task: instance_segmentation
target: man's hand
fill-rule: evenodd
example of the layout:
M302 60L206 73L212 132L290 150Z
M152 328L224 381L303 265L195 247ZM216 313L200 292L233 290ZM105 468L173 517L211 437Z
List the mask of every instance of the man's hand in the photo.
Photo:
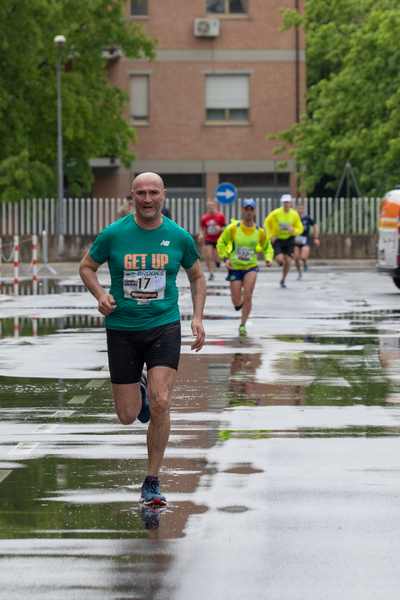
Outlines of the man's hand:
M202 323L202 321L197 319L193 319L191 325L192 332L195 339L191 345L191 349L197 352L203 347L205 340L205 332Z
M266 267L270 268L272 266L272 262L270 261L265 261Z
M98 309L100 313L106 316L107 316L112 313L116 306L116 303L112 295L107 293L103 293L98 299Z
M288 228L289 233L294 233L294 229L293 226L289 225Z
M225 260L224 259L224 264L227 269L228 270L232 270L232 265L229 259Z

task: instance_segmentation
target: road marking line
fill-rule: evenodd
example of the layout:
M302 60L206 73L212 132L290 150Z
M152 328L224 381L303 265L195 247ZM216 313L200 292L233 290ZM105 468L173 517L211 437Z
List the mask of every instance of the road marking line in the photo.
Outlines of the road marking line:
M84 387L91 389L96 389L101 387L104 385L105 381L104 379L96 379L88 382L88 384Z
M0 470L0 483L6 479L11 472L12 474L12 470Z
M68 417L74 414L76 412L73 410L59 410L57 411L51 415L51 418L61 418Z
M17 453L29 453L39 446L39 442L22 442L18 444L17 445L17 446L11 450L10 450L8 454L11 455Z
M59 426L58 422L54 424L47 424L41 428L41 432L44 433L50 433L56 430Z
M82 405L89 399L90 395L79 395L75 396L68 401L68 404L73 405Z
M18 454L21 453L28 454L32 452L40 446L40 442L21 442L8 452L8 455ZM47 434L54 431L59 427L59 423L51 424L40 424L32 433L45 433ZM58 410L51 415L50 418L66 418L71 416L77 411L73 410L64 409ZM90 397L89 393L86 395L79 395L75 396L69 400L68 404L75 405L83 405ZM95 379L88 382L88 384L84 387L91 389L97 389L103 386L106 380ZM4 471L0 470L0 482L8 476L13 471Z

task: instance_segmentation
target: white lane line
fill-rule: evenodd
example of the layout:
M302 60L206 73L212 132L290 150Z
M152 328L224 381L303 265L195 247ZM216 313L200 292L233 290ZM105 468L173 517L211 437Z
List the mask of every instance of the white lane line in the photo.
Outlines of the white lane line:
M40 431L43 433L50 433L55 431L59 426L59 424L58 423L54 423L52 424L46 424L42 426L41 427Z
M97 379L89 381L85 387L89 389L96 389L101 387L104 385L105 381L104 379Z
M36 450L40 446L40 442L20 442L12 449L8 453L8 455L21 455L26 456L30 454ZM42 424L35 428L32 432L33 436L35 433L48 434L53 432L59 427L59 423L51 423L49 424ZM76 411L57 411L50 416L52 417L61 416L57 413L62 413L62 416L69 416L69 412L72 414ZM68 415L65 415L66 412Z
M50 416L52 417L50 418L63 418L71 416L76 412L73 410L58 410Z
M90 397L90 395L77 395L70 399L68 402L69 405L83 405Z
M40 442L21 442L8 452L8 455L13 455L18 454L29 455L40 446ZM47 434L55 431L59 427L59 423L53 423L49 424L42 424L35 428L35 430L31 433L45 433ZM65 409L59 410L50 415L50 418L66 418L71 416L77 411L69 409ZM78 395L69 400L68 404L75 405L82 405L87 401L90 396L89 394L85 395ZM92 380L85 386L88 388L94 389L102 387L105 382L105 380ZM3 479L10 473L5 471L4 471ZM2 472L0 469L0 483L2 480L1 476Z
M11 472L12 474L12 470L0 470L0 483L6 479Z
M9 451L8 455L23 454L29 454L35 450L39 445L39 442L22 442L18 444L17 445L17 446Z

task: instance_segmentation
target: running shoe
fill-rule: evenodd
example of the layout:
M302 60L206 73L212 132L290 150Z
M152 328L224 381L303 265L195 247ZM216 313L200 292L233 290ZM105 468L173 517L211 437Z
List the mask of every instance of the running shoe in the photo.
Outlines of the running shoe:
M285 288L287 287L284 280L281 280L280 282L280 286L281 288Z
M242 336L246 336L247 334L246 328L245 325L241 324L239 327L239 335Z
M241 305L235 305L234 308L236 311L240 311L242 309L243 305L243 303L239 304Z
M147 384L147 376L144 370L139 384L142 401L142 406L137 418L143 423L147 423L150 419L150 409L148 397Z
M141 501L144 506L165 506L167 503L165 496L161 495L160 491L160 487L159 478L152 476L147 476L144 481L141 488Z
M213 281L214 279L214 274L212 273L210 273L208 279L208 281Z

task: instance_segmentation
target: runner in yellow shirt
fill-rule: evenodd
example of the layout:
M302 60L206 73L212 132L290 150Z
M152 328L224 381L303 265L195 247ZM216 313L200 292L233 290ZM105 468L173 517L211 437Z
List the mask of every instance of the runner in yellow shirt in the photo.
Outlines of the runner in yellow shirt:
M280 283L281 288L286 288L285 280L289 272L294 250L295 237L300 235L303 231L303 225L297 211L292 208L292 198L290 194L283 194L280 200L280 207L270 212L264 221L264 225L267 237L271 241L274 251L275 260L282 268L282 277Z
M273 255L272 245L268 240L264 229L255 225L255 212L256 204L254 199L245 199L242 203L241 220L231 222L217 240L217 253L223 259L228 270L227 279L230 283L231 298L235 310L241 310L241 321L238 333L242 336L246 335L246 324L252 308L252 298L256 282L258 267L257 252L263 252L267 267L271 266Z

